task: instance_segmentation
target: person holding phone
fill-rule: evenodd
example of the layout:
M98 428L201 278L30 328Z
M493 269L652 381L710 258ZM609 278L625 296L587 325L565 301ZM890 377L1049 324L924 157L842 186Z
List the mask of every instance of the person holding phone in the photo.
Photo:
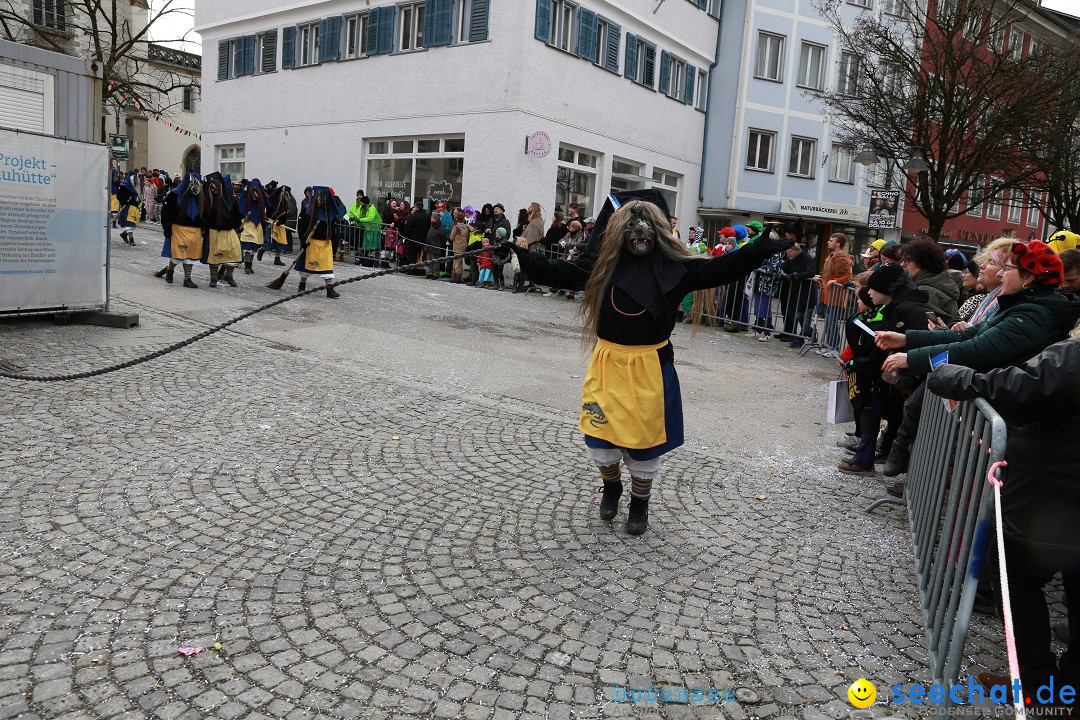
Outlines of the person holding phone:
M877 332L876 341L881 349L901 351L887 357L882 372L907 370L909 374L924 375L931 373L931 360L945 353L949 364L960 365L982 372L1023 363L1050 345L1064 339L1080 317L1080 303L1072 302L1055 290L1063 282L1063 268L1060 258L1045 243L1034 241L1028 244L1016 243L998 274L1002 281L998 313L980 324L961 330L907 330L903 332ZM906 471L921 409L922 385L912 395L904 409L904 419L883 472L891 478Z

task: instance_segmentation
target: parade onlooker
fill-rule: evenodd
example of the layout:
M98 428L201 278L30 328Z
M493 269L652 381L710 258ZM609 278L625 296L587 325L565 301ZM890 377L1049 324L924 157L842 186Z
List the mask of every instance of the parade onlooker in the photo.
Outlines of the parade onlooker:
M1002 277L1000 271L1017 240L1013 238L1000 238L992 242L977 255L974 262L979 264L978 282L987 290L986 295L973 306L968 302L959 310L960 320L952 325L950 329L961 330L989 319L999 310L998 299L1001 292Z
M869 475L874 473L875 447L882 419L886 414L894 387L882 379L881 369L886 353L876 346L873 335L868 334L856 321L874 331L887 328L888 322L880 308L887 304L886 295L874 296L867 285L858 290L858 313L845 323L847 345L841 358L848 381L850 397L856 420L856 441L853 457L840 463L837 468L844 474ZM868 284L870 273L865 273L860 278Z
M800 243L797 243L785 251L786 258L781 263L780 287L779 294L784 316L783 339L790 339L790 347L801 348L807 339L813 338L814 334L812 315L817 302L817 286L814 280L816 273L816 266L813 258L805 251ZM801 232L794 228L787 228L784 233L788 239L801 238Z
M850 281L854 268L854 258L844 250L849 240L844 233L833 233L825 243L830 255L824 261L822 273L815 278L821 285L821 303L824 307L824 348L819 351L821 355L832 356L839 354L833 349L839 347L841 342L842 324L848 319L842 316L848 308L845 301L848 295L841 288Z
M531 252L540 252L544 239L544 223L541 206L534 202L529 205L526 215L527 223L522 232L517 244L521 247L527 248ZM524 285L528 279L523 271L516 274L514 279L515 293L524 293L540 290L530 280L528 286Z
M931 369L931 359L945 355L949 364L961 365L981 371L1023 363L1051 344L1065 338L1080 316L1080 305L1070 301L1055 290L1061 283L1063 273L1060 258L1042 242L1036 241L1028 244L1016 243L999 273L1002 279L998 314L965 330L923 330L907 329L903 332L878 333L877 342L884 349L904 350L889 356L882 370L905 370L916 375L927 375ZM904 418L884 471L886 476L896 476L906 471L921 412L921 385L904 406Z
M865 269L870 272L875 266L881 262L880 251L886 244L885 239L879 239L872 242L861 256L865 264Z
M1080 433L1080 326L1072 331L1071 338L1051 345L1019 367L997 368L980 373L970 368L950 364L937 369L928 380L928 389L941 396L961 400L984 398L1002 415L1010 430L1006 453L1008 475L1001 492L1001 509L1017 660L1025 688L1076 686L1080 679L1080 633L1071 632L1066 653L1058 661L1051 646L1051 623L1044 588L1059 571L1063 578L1069 623L1080 617L1080 525L1075 520L1080 511L1080 484L1076 483L1080 467L1074 444ZM1010 677L983 672L976 677L986 687L1013 685Z
M425 237L424 260L436 260L445 256L446 235L440 215L436 212L430 215L429 227ZM431 280L439 279L441 263L433 263L425 266L425 276Z
M958 318L958 302L960 294L960 288L948 271L943 251L939 244L929 239L919 239L906 244L903 248L903 257L901 261L915 285L928 294L930 304L936 312L945 317L947 325L956 322Z
M1060 289L1074 300L1079 299L1076 295L1080 294L1080 249L1073 248L1062 251L1060 255L1063 266L1064 276L1064 280Z
M413 203L412 211L405 220L404 227L404 233L406 240L406 260L409 265L418 262L421 250L426 243L427 235L431 225L431 218L424 210L421 202L418 200Z
M453 217L454 223L451 232L451 241L453 254L456 256L465 252L469 244L469 236L470 232L468 227L465 223L465 216L463 211L459 209L454 211ZM451 282L456 283L461 283L463 274L463 260L457 257L453 262L451 277Z

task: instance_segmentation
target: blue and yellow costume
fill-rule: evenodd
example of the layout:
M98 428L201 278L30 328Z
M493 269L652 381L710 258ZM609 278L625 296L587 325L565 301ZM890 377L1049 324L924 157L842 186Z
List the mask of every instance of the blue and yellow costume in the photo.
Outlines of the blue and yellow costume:
M296 267L301 276L300 289L305 289L307 277L312 275L321 276L327 284L327 296L333 299L340 296L330 285L334 276L333 262L338 242L335 232L335 222L345 215L346 208L328 186L313 186L311 201L304 206L299 219L297 230L303 244L303 248L296 260Z
M161 221L165 242L161 255L170 259L163 275L168 283L172 283L174 269L177 264L183 264L185 277L184 286L191 288L197 287L191 279L192 265L203 260L204 236L204 213L207 201L205 195L206 189L199 174L189 172L178 187L167 196L161 212Z
M217 287L219 278L231 287L238 287L232 273L240 265L242 254L241 242L238 234L240 223L240 213L237 207L237 201L233 194L230 176L214 172L206 177L207 190L204 217L206 232L203 253L203 262L210 266L210 287Z
M118 209L116 217L116 223L121 229L120 235L122 240L129 245L134 245L133 230L138 224L140 212L140 196L136 186L138 182L138 171L130 171L124 178L122 182L115 189L115 193L118 203Z
M240 238L243 254L243 261L246 274L254 274L252 264L257 252L263 249L265 238L265 228L267 220L267 209L269 201L259 180L254 179L244 182L237 202L241 216Z
M665 227L656 228L657 244L667 243L665 251L656 248L641 256L623 248L608 285L603 291L597 312L596 341L584 382L579 423L591 459L598 464L605 485L600 518L609 520L615 515L622 490L620 462L626 462L633 483L627 532L640 535L647 527L647 511L652 482L659 471L659 457L684 443L681 395L670 337L681 301L689 293L737 281L759 267L764 259L781 249L784 241L768 239L747 245L739 252L708 259L693 256ZM650 201L666 218L667 206L657 191L633 191L611 196L600 215L585 252L578 261L553 260L514 246L523 270L535 282L575 290L585 289L604 242L623 242L621 233L604 233L610 218L622 223L632 213L645 214L642 199ZM624 203L627 211L612 215Z

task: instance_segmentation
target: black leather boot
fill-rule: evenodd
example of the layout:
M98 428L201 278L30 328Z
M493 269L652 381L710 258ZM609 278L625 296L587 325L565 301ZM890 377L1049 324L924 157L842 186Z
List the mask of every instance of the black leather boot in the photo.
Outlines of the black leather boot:
M277 266L285 266L285 264L282 260L280 256L280 254L275 255L275 256L273 264Z
M634 536L640 535L644 533L648 527L648 511L649 497L644 498L635 496L631 496L628 511L628 518L625 527L627 534Z
M216 288L218 283L218 266L214 265L210 265L210 276L209 287Z
M306 278L302 278L299 282L298 288L298 292L302 292L306 290Z
M599 516L601 520L611 520L617 515L618 511L619 500L623 491L623 485L621 481L611 482L605 482L602 489L603 495L600 503Z
M258 251L257 252L257 260L261 262L263 258L265 251L265 247L260 247Z
M249 258L244 261L244 268L245 274L255 274L252 266L252 260Z
M233 274L235 269L233 266L226 266L223 271L224 275L222 279L227 284L231 287L238 287L238 285L234 278Z
M168 272L168 267L166 267L154 273L154 276L158 278L163 278Z
M332 287L332 281L326 280L326 294L327 298L334 299L340 298L340 294Z
M185 263L184 268L185 278L184 276L183 286L187 288L197 288L198 286L191 279L192 265L186 264Z
M174 279L175 263L170 262L166 270L165 275L165 279L167 283L172 284Z

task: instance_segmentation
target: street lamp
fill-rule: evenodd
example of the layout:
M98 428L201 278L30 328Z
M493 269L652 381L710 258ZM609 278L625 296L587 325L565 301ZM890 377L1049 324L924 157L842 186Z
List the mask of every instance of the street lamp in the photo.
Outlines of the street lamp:
M910 149L910 157L903 167L906 172L911 173L916 173L928 172L930 168L923 150L917 146Z
M860 152L855 156L854 161L865 166L873 165L879 162L879 158L872 146L868 144L862 146Z

